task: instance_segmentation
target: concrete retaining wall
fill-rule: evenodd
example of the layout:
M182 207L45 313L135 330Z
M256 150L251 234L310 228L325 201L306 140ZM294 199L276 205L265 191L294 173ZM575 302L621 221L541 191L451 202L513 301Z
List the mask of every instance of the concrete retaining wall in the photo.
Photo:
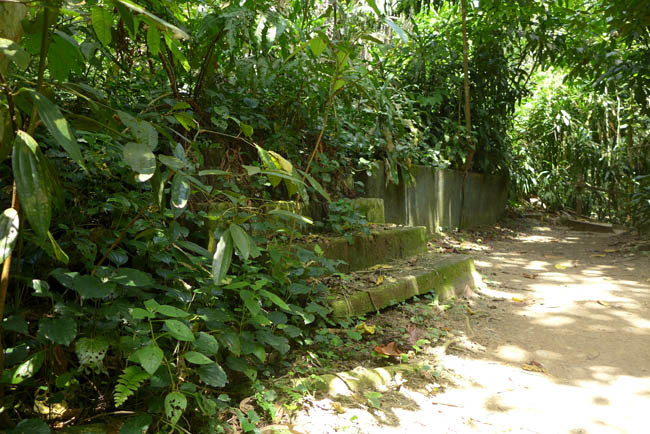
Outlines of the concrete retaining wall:
M507 201L507 183L505 178L500 176L468 173L465 183L465 198L463 206L463 172L449 169L442 170L423 166L413 167L415 182L407 185L402 179L399 185L387 181L382 167L376 166L371 176L364 176L362 180L366 187L365 196L370 197L383 198L386 222L408 225L425 226L430 233L445 231L457 228L468 228L495 223L505 212Z

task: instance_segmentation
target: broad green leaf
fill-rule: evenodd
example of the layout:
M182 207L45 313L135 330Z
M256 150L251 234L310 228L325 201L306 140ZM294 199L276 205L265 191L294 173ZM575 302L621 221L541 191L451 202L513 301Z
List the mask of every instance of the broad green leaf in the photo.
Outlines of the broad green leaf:
M175 242L177 245L198 255L203 256L209 258L211 255L210 251L190 241L184 240L179 240Z
M347 82L343 79L337 79L334 83L333 88L333 92L335 92L342 88L345 84Z
M242 354L252 354L256 356L261 362L265 362L266 358L266 351L262 345L251 340L245 340L242 344Z
M112 38L113 15L110 10L104 7L93 7L91 10L91 20L93 28L100 42L106 46L110 45Z
M275 164L275 168L279 168L285 172L289 174L293 173L294 169L293 165L281 155L273 151L266 151Z
M105 297L111 292L109 287L94 276L88 275L79 275L73 278L72 288L84 298L93 299L97 299Z
M264 343L265 345L269 345L275 349L282 354L286 354L290 349L289 342L286 338L274 334L268 330L259 330L256 334L257 340Z
M28 325L26 321L21 317L17 315L13 315L8 317L3 318L2 323L2 330L12 331L17 333L28 334Z
M147 11L145 9L133 2L128 0L115 0L118 2L136 12L144 15L154 20L158 23L171 30L173 34L175 39L190 39L190 35L186 32L178 27L171 24L166 21L161 19Z
M75 344L75 352L81 366L86 366L91 368L91 369L103 366L103 361L109 348L108 341L102 337L97 337L95 338L80 338Z
M151 179L151 183L155 201L155 204L159 207L157 208L162 208L163 201L164 197L165 183L167 178L162 172L161 170L157 170L154 175Z
M217 175L226 175L230 173L230 172L225 171L217 169L209 169L207 170L203 170L199 171L198 175L200 176Z
M173 58L176 59L186 72L190 72L191 68L190 64L184 53L180 50L180 44L176 41L169 37L167 33L163 34L167 46L172 54Z
M194 371L199 375L201 380L206 384L213 387L221 388L225 386L228 382L226 373L222 367L218 363L213 363L213 364L201 366Z
M137 35L138 27L138 19L136 19L130 9L126 7L120 2L115 2L115 5L121 19L124 28L127 32L129 37L133 40L135 40Z
M377 5L375 0L366 0L368 4L379 17L382 15Z
M184 209L187 205L191 190L189 181L185 175L179 172L174 175L171 187L171 205L176 208L180 209Z
M156 149L158 142L158 133L154 127L149 122L136 118L128 113L122 111L118 111L121 120L130 130L132 135L136 141L145 145L152 151Z
M19 226L19 219L18 212L12 208L7 208L0 216L0 264L2 264L11 253L18 236Z
M295 220L303 224L309 224L309 225L313 224L313 220L307 217L288 211L275 209L268 212L269 215L274 215L288 219Z
M38 238L42 241L46 239L50 224L52 203L48 185L47 169L44 163L44 157L36 141L28 134L22 131L18 131L14 143L12 158L13 174L21 204L24 212Z
M59 31L55 31L47 53L48 67L49 72L52 79L60 81L66 81L71 72L81 73L82 68L85 64L85 60L79 49L78 44L75 39L64 33Z
M156 307L155 311L169 317L176 318L184 318L190 315L189 313L181 309L168 305L160 305Z
M206 355L211 356L216 355L219 349L219 344L215 337L205 332L199 332L198 336L192 345L194 349Z
M317 36L313 38L312 38L309 44L310 49L314 55L314 56L319 57L324 51L327 47L327 43L324 41L320 35Z
M126 420L126 421L122 426L118 434L143 434L147 432L149 427L152 423L153 419L151 415L147 413L141 413Z
M0 53L13 61L20 70L24 70L29 64L29 55L24 49L21 45L9 39L4 38L0 38Z
M220 285L230 266L232 258L233 248L233 240L230 232L226 229L222 234L218 243L213 257L212 268L213 279L217 285Z
M133 170L139 174L138 179L141 182L147 181L154 175L156 168L156 160L155 156L148 146L142 143L128 142L123 149L123 156L124 160Z
M158 30L155 25L149 24L146 37L147 41L147 45L152 56L157 57L160 51L160 34Z
M301 174L305 177L313 188L319 193L329 202L331 202L331 199L329 195L318 181L312 177L312 176L305 172L301 171L298 172Z
M154 318L155 314L147 310L140 308L129 308L129 312L133 319L137 320L141 320L147 318Z
M170 168L177 171L182 169L185 167L185 163L176 157L164 155L158 155L158 160L159 158L160 162L164 164Z
M69 257L62 249L54 238L50 231L48 230L47 234L52 250L53 257L64 264L67 265L69 261Z
M46 422L40 419L25 419L18 423L15 428L8 431L7 430L7 434L49 434L52 432Z
M254 128L250 125L246 123L242 122L240 122L240 127L242 131L246 137L250 138L252 137L254 132Z
M10 382L12 384L19 384L35 375L41 367L45 359L45 353L46 352L42 351L35 354L31 358L20 364L12 374Z
M262 289L261 288L258 292L258 293L282 309L289 311L291 310L290 308L285 301L284 301L278 296L266 290Z
M165 320L164 323L171 336L178 340L183 341L190 341L190 342L195 340L193 333L187 325L180 321L171 319L173 320Z
M215 362L203 354L199 352L193 351L189 351L183 355L188 362L199 365L207 365Z
M234 242L234 246L243 258L244 259L248 259L250 252L250 242L252 242L249 237L246 233L240 226L235 224L231 224L229 230L231 235Z
M161 348L154 344L141 348L132 355L140 364L145 371L151 375L155 373L160 366L164 357L164 354Z
M66 346L72 343L77 334L77 324L73 317L67 316L61 316L63 317L49 318L44 318L39 321L39 327L38 334L46 338L55 344L63 345Z
M112 281L125 286L138 287L148 287L153 285L154 281L150 274L144 272L136 269L128 268L118 268L110 278Z
M191 114L183 112L173 113L174 118L181 124L186 131L190 131L191 129L196 127L195 119L194 118Z
M179 392L171 392L165 397L164 402L165 414L170 421L173 427L178 422L182 414L185 410L187 406L187 398L183 393Z
M404 30L397 24L391 19L389 17L385 17L385 21L393 30L400 38L403 42L403 43L407 44L409 39L408 36Z

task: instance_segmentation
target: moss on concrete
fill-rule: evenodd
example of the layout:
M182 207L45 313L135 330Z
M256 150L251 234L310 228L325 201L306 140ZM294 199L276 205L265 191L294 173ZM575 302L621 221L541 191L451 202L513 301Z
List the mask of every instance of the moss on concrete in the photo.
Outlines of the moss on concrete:
M358 316L390 306L409 299L416 295L422 295L433 292L443 301L455 296L464 294L466 288L475 289L478 283L479 276L475 269L473 259L463 255L443 259L435 263L428 270L417 270L409 275L398 277L397 281L358 291L348 296L339 296L331 301L332 315L336 317Z
M385 263L391 260L409 257L422 253L426 251L426 227L404 227L373 231L369 235L357 234L350 241L344 237L326 238L318 243L322 249L326 258L343 260L347 263L339 266L339 271L348 272L367 268L377 264Z
M385 223L384 203L382 198L358 198L352 200L353 209L366 218L369 223Z

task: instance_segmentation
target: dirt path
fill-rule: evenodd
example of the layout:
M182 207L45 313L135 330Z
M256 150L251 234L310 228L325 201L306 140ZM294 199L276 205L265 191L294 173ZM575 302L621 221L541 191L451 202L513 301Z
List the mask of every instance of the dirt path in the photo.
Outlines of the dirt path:
M518 432L551 433L648 433L650 429L646 417L650 407L650 257L631 236L574 232L566 228L529 220L517 220L510 232L492 233L492 241L474 239L460 244L471 252L486 284L468 304L445 312L440 319L447 321L453 342L442 357L439 349L433 348L423 357L434 369L385 388L376 395L380 408L373 408L366 395L332 398L322 397L312 400L305 410L297 413L291 426L293 432L411 433Z

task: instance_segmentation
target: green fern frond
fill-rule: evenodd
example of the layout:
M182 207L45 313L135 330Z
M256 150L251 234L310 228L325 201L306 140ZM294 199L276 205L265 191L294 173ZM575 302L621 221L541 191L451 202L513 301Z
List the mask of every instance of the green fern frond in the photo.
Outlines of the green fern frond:
M141 387L146 380L150 378L150 375L143 370L138 366L127 366L118 379L118 383L115 388L114 399L116 407L120 406Z

